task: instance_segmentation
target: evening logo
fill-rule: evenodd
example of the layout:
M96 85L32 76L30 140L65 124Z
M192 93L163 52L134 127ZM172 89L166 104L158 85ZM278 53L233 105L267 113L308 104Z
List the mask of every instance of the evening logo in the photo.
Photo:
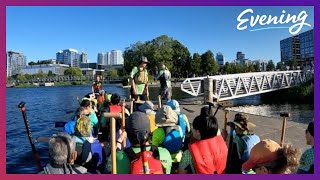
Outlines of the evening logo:
M237 18L238 23L237 28L239 30L244 30L248 28L248 26L252 26L251 32L256 31L271 29L289 29L289 32L293 35L294 35L298 34L303 27L303 26L307 26L311 27L311 25L305 22L308 15L305 11L301 11L298 15L294 15L286 14L286 10L282 10L282 14L279 16L281 17L269 15L254 15L254 11L251 9L246 9L242 13L241 12ZM246 18L242 17L248 14L251 14L250 20L249 18ZM256 25L260 25L259 28L255 28ZM290 24L291 26L288 25Z

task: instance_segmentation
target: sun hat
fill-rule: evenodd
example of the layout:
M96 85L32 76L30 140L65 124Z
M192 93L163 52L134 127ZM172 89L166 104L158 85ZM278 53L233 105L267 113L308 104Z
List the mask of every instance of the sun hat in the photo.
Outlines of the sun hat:
M156 114L156 118L155 118L157 126L160 127L175 126L178 122L178 116L176 112L172 110L171 106L165 105L159 109Z
M247 117L249 116L243 113L237 113L235 116L235 118L233 122L233 123L241 129L244 130L250 130L255 127L256 127L256 125L248 121L249 118Z
M261 141L252 148L250 154L249 160L245 162L242 166L242 168L244 171L248 171L253 168L257 166L257 165L261 165L269 163L274 161L278 159L278 154L277 152L280 147L280 145L274 141L269 139L267 139Z

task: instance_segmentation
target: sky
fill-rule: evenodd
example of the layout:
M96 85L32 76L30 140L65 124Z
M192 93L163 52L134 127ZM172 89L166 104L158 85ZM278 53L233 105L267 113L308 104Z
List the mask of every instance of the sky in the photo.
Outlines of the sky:
M238 22L237 19L240 13L247 9L251 8L254 12L245 14L242 19L253 17L257 21L256 15L270 15L280 17L283 13L285 20L288 13L292 15L297 15L304 10L308 15L305 22L310 24L311 27L305 26L301 29L300 33L310 29L314 27L314 7L240 7L188 6L157 7L151 6L137 7L114 6L116 7L104 6L92 6L88 7L78 6L54 6L49 7L42 6L34 7L28 6L20 7L8 6L6 16L6 46L7 50L18 51L26 55L28 62L56 58L56 53L60 50L71 48L76 49L81 53L83 51L87 53L89 62L96 62L98 52L106 52L116 49L122 50L139 41L144 42L162 35L167 35L177 40L187 47L191 54L196 53L202 54L210 49L214 54L222 52L226 60L230 62L236 58L236 54L239 50L244 53L246 57L252 60L258 59L280 61L280 40L287 38L292 36L287 29L270 29L258 31L251 31L249 30L275 26L289 27L293 25L292 22L282 25L268 25L262 26L258 24L252 28L248 22L243 25L249 25L247 29L241 31L237 29ZM285 13L281 12L285 9Z

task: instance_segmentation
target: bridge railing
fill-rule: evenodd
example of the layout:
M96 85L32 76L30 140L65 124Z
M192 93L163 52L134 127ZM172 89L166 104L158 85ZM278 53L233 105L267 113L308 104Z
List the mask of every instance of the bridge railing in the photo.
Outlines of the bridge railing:
M247 96L259 94L282 89L288 88L299 85L305 82L312 77L314 71L304 71L298 70L296 71L281 71L263 72L247 73L224 75L212 76L191 78L187 78L181 85L181 90L193 96L197 96L206 94L215 100L218 101L228 100Z

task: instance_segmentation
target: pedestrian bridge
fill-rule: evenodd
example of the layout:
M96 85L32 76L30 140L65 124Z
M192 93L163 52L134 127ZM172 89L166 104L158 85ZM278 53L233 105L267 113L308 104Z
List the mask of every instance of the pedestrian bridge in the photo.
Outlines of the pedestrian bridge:
M301 84L309 80L313 75L313 71L307 71L298 70L294 71L281 71L263 72L247 73L224 75L211 76L203 77L187 78L181 85L181 90L193 96L197 96L204 95L216 101L223 101L243 97L265 93L282 89L290 88Z

